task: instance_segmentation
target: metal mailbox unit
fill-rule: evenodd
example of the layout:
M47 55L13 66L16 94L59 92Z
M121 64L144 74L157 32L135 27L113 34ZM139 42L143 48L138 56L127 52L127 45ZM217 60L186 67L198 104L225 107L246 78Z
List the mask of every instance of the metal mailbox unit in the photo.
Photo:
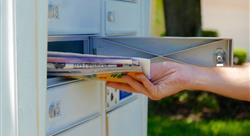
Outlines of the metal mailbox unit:
M203 66L232 66L232 43L230 39L216 38L186 38L168 37L164 38L152 37L148 37L149 17L149 11L150 0L78 0L74 1L68 0L49 0L48 39L48 51L70 52L86 54L138 57L150 59L152 63L169 60ZM46 97L46 136L77 136L81 135L86 136L147 136L147 97L140 94L130 93L108 87L106 87L104 81L95 81L75 80L53 77L47 77L48 83Z
M52 77L47 77L47 51L71 52L87 54L128 56L135 57L140 57L150 59L152 63L170 60L179 62L211 67L214 66L232 66L232 43L230 39L216 38L183 38L169 37L163 38L153 37L149 37L150 19L150 0L35 0L27 0L23 1L9 0L1 0L0 4L1 10L0 23L1 27L0 32L1 45L0 49L1 55L0 61L1 79L0 108L1 108L0 117L0 136L37 136L147 136L147 105L148 100L146 96L134 93L127 93L123 91L107 87L103 81L89 80L80 80Z

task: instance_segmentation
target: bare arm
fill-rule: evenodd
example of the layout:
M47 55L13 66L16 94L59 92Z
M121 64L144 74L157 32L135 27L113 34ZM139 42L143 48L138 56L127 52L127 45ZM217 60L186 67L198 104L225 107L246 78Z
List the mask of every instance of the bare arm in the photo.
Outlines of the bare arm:
M197 73L200 73L196 75L192 86L191 89L198 90L206 90L210 92L229 97L236 99L250 101L250 65L246 64L245 66L239 67L233 67L221 68L223 67L215 68L199 68L200 71Z
M249 64L242 67L229 67L225 68L225 67L210 68L200 67L192 65L180 64L172 62L166 62L162 63L152 64L151 71L152 79L148 80L145 76L141 74L137 75L133 75L122 77L125 83L121 83L109 82L106 84L112 87L125 90L132 92L142 93L148 96L152 99L157 100L177 93L185 89L199 90L203 90L221 95L232 98L241 100L250 101L250 66Z

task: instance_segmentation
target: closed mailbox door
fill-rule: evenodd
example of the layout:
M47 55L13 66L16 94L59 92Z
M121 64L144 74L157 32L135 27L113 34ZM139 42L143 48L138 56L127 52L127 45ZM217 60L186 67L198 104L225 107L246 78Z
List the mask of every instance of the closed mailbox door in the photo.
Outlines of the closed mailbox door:
M87 121L92 122L93 119L100 116L101 112L101 95L100 93L102 89L102 84L100 81L96 81L72 81L72 83L62 84L64 82L59 82L59 86L52 86L48 88L47 105L47 134L50 136L57 135L57 134L75 127L80 125ZM102 124L101 123L100 119L99 122L95 123L95 129L99 130L102 127L98 124ZM49 81L53 82L53 79ZM89 129L84 129L87 130Z
M100 33L101 19L100 21L101 15L101 0L53 0L49 0L48 7L49 11L48 12L48 31L49 35L68 34L95 34Z
M117 109L108 113L107 118L107 124L108 132L109 136L142 136L143 134L143 127L142 122L143 117L142 116L144 111L141 110L141 107L140 102L138 99L125 105L124 106Z
M151 62L159 62L169 60L177 61L177 62L193 64L203 66L228 66L232 65L232 45L230 39L214 38L188 38L166 37L162 38L152 37L97 37L91 39L91 43L92 43L91 47L94 54L103 55L126 56L139 57L151 59Z
M115 35L138 35L140 30L140 0L123 0L125 1L119 0L110 0L106 1L106 9L105 13L106 13L105 21L106 27L105 25L106 31L106 35L110 36Z

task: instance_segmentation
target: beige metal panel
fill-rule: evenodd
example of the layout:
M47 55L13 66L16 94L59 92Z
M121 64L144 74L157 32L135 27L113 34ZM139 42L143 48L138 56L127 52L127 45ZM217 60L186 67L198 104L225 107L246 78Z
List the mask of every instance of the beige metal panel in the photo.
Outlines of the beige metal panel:
M16 61L17 86L18 94L18 103L19 109L18 124L19 136L30 136L28 135L37 136L42 136L46 135L45 124L45 119L46 89L46 77L47 47L47 12L48 8L47 0L21 0L15 1L15 23L16 33L15 37L16 47L16 55L15 53Z

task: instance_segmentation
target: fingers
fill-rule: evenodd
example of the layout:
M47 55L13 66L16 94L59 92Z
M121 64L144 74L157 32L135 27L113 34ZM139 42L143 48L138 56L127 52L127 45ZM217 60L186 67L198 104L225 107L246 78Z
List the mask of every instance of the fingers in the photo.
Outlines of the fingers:
M150 97L151 96L147 89L148 88L145 88L143 84L142 84L136 80L129 76L124 76L121 78L125 83L109 82L107 85L111 87L123 90L130 91L138 93L141 93L145 95Z
M109 82L108 81L107 86L109 86L113 88L125 91L133 93L141 93L147 96L148 96L148 94L140 90L139 91L133 88L128 84L123 83Z
M124 76L121 78L125 83L112 82L108 82L107 85L114 88L127 91L130 92L142 93L147 96L151 98L151 99L158 100L163 97L160 97L159 95L158 88L152 83L147 78L144 74L127 74L130 76Z
M142 83L144 85L146 89L152 92L153 90L154 92L156 88L155 87L147 78L144 74L139 74L133 75L135 74L131 75L130 74L128 75Z
M149 92L148 91L146 87L145 89L145 86L136 80L132 78L129 76L125 76L122 78L125 82L126 80L126 83L136 90L137 92L142 93L148 96L150 96Z
M157 87L153 84L152 83L152 82L148 80L146 76L143 74L127 74L130 76L135 79L141 83L142 83L145 88L146 93L145 91L144 94L145 94L149 97L154 100L158 100L162 98L159 94L159 91Z

